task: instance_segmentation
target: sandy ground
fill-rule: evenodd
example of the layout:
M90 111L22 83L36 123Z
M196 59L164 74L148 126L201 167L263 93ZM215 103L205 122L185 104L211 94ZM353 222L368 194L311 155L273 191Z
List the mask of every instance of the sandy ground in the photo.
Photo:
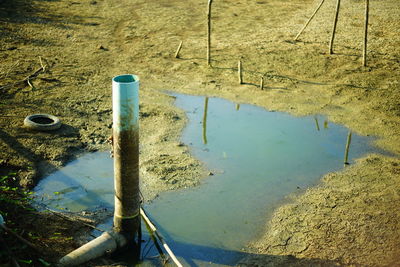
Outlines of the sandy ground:
M327 175L318 186L290 199L289 203L276 210L263 235L247 248L252 255L241 264L265 266L328 266L336 264L354 266L398 266L400 255L400 211L398 207L400 193L399 146L400 98L399 74L400 56L400 2L396 0L377 0L370 3L370 24L367 67L361 67L364 3L360 0L342 1L333 55L329 55L328 48L334 13L335 0L327 0L298 43L292 41L319 1L303 0L281 1L213 1L212 68L206 65L206 1L195 0L79 1L0 0L0 167L2 171L17 170L20 184L31 188L43 176L85 152L110 149L105 141L111 133L111 77L129 72L139 75L141 81L140 103L142 188L148 201L163 191L197 185L207 172L202 163L191 157L188 147L180 142L179 136L186 122L185 113L173 107L173 98L164 94L165 90L194 94L223 97L239 103L257 104L270 110L285 111L294 115L323 114L336 123L344 124L358 134L377 136L376 145L398 156L369 155L341 172ZM33 113L49 113L60 117L63 123L62 129L49 133L30 132L21 125L24 117ZM245 85L238 85L236 69L239 58L243 63ZM25 80L40 67L39 56L46 68L30 78L31 87ZM173 57L180 40L183 44L179 60ZM266 89L260 90L258 85L263 75Z

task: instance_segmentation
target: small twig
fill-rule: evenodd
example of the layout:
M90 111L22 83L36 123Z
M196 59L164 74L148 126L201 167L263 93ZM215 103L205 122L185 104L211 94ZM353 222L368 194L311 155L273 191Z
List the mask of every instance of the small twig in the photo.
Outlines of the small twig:
M27 82L29 86L30 86L32 90L36 90L36 89L32 83L31 84L30 79L27 79Z
M46 210L47 210L52 213L64 219L66 219L72 222L78 222L86 226L101 232L104 232L104 230L102 230L88 223L88 221L94 222L91 220L86 218L76 217L74 218L63 213L57 212L47 208L46 206Z
M45 65L43 64L41 56L39 56L39 58L40 64L43 70L44 73L46 70Z
M15 82L10 84L5 85L1 87L0 88L1 89L5 89L13 86L17 84L23 83L27 82L30 87L34 88L30 82L34 77L35 79L42 70L43 72L43 67L41 67L36 70L36 71L29 75L27 77L20 81Z
M264 78L265 77L261 76L260 86L260 90L263 90L264 88Z
M2 242L6 250L9 255L14 266L15 267L20 267L20 266L17 261L14 255L11 250L7 245L4 239L0 236L0 242Z
M177 49L175 54L175 58L179 58L179 53L182 47L182 45L183 41L181 41Z
M15 67L19 64L20 60L19 60L11 66L9 70L5 73L4 78L7 78L9 74L13 69Z
M40 252L38 248L34 245L16 233L6 226L1 224L0 223L0 227L5 231L17 238L17 239L37 252Z

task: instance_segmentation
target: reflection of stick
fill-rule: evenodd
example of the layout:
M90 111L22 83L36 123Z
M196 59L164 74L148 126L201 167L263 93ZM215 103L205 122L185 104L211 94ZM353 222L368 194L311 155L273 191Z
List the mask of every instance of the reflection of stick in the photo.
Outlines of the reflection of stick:
M365 67L367 64L367 39L368 29L369 11L369 0L365 0L365 18L364 33L364 37L363 54L363 66Z
M331 41L330 39L329 53L332 54L333 54L333 46L335 35L336 28L338 19L340 4L340 0L337 0L337 2L335 16L332 32Z
M146 227L155 246L162 259L166 258L165 257L165 256L161 248L161 247L158 242L153 233L153 231L152 229L146 220L144 219ZM147 254L147 253L143 255L144 258ZM142 216L143 218L143 215Z
M243 84L242 68L242 63L240 59L238 62L238 76L239 84Z
M345 147L345 153L344 164L347 165L349 164L348 159L349 149L351 141L352 134L350 130L347 137L346 149Z
M264 78L262 75L260 83L260 90L263 90L264 88Z
M318 122L318 118L316 117L314 117L316 125L317 131L320 131L319 123Z
M236 109L238 112L240 108L240 104L238 102L236 105Z
M208 20L207 37L207 62L208 66L211 66L210 50L211 44L211 10L212 0L209 0L208 3L208 9L207 16Z
M140 209L140 213L142 217L151 230L163 245L163 247L164 247L171 258L178 267L183 267L167 244L164 240L158 233L156 228L152 222L150 220L143 209L141 207Z
M206 134L207 120L208 104L208 102L209 98L207 96L205 99L204 105L203 122L203 143L206 144L207 144L207 132Z
M181 41L179 45L175 54L175 58L179 58L179 53L181 49L182 45L183 42Z
M296 36L294 40L297 41L297 40L301 34L306 28L316 14L324 2L326 0L322 0L318 6L315 10L314 12L303 27L300 31Z

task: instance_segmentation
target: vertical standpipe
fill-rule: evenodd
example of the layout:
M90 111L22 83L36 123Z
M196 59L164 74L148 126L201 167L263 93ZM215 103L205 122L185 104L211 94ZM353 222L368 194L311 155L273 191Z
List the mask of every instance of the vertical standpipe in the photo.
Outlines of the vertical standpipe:
M139 230L140 222L139 171L139 80L137 76L129 74L116 76L112 80L113 112L113 139L114 161L115 206L114 217L114 230L127 236L128 239L133 239Z

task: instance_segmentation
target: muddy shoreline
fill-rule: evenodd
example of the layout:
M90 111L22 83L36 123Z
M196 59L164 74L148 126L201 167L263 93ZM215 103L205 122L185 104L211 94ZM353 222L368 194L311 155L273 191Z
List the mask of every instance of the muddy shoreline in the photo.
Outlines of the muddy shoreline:
M379 155L367 156L343 171L325 176L320 184L277 210L273 218L266 226L266 233L248 249L259 256L248 260L246 264L284 266L279 256L292 255L301 260L288 260L294 266L308 263L303 260L321 260L322 266L337 262L344 265L396 266L399 255L400 212L395 205L399 201L400 175L399 171L400 137L400 82L398 77L400 52L398 0L378 1L371 4L370 33L367 68L361 66L363 2L354 0L343 3L333 55L327 54L333 1L325 4L298 42L291 41L316 5L316 1L293 1L215 2L213 17L212 68L207 67L205 56L205 2L196 0L184 1L137 1L134 6L125 1L117 3L105 0L72 2L68 1L20 1L2 0L0 4L0 55L2 59L0 70L0 168L3 174L16 169L21 186L33 187L39 179L83 153L109 149L106 141L111 132L111 77L123 73L138 74L141 80L140 103L141 174L148 201L161 192L197 185L207 172L201 162L191 157L188 147L180 142L179 136L186 123L185 114L173 106L173 98L163 93L167 90L191 94L223 97L238 103L248 103L299 116L313 114L325 115L329 120L346 126L361 135L377 136L376 146L398 155L392 158ZM47 113L59 116L63 123L61 130L50 133L29 132L22 127L23 117L35 113ZM236 71L237 61L242 58L245 84L238 85ZM25 80L40 67L39 55L47 67L30 80L32 87ZM175 49L182 39L181 59L174 58ZM265 82L265 91L257 88L262 75Z

